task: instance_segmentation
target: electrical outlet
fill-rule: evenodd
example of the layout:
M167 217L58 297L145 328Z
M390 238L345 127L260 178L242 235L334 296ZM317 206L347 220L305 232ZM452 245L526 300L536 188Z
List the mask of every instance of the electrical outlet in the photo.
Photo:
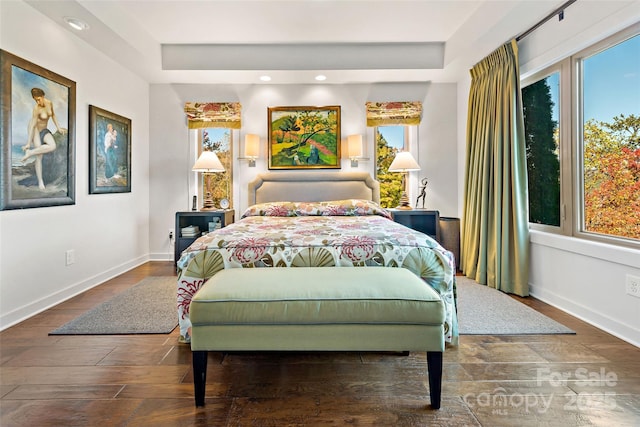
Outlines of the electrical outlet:
M71 249L72 250L67 250L65 253L65 261L66 267L75 263L75 250Z
M174 231L173 229L169 229L169 240L172 240L173 239Z
M627 274L626 277L626 293L629 295L634 296L640 298L640 277Z

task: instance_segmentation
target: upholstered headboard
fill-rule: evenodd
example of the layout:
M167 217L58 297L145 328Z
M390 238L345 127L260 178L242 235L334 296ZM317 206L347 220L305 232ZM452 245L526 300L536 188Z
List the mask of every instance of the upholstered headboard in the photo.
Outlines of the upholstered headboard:
M379 183L366 172L323 172L300 171L296 172L275 172L260 174L248 184L249 190L248 202L249 206L254 204L279 201L305 202L350 199L365 199L379 203Z

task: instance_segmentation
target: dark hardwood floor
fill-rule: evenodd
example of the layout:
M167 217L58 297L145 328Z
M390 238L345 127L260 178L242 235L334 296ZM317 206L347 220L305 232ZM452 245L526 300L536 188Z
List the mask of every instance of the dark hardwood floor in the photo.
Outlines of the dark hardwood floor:
M172 262L150 262L0 333L0 425L5 426L165 426L340 426L344 425L379 426L640 426L640 349L532 298L518 300L575 330L577 335L462 336L459 346L445 350L442 409L430 410L425 354L352 353L210 353L205 408L194 408L190 348L178 342L178 330L166 335L80 336L48 336L48 332L148 276L175 275Z

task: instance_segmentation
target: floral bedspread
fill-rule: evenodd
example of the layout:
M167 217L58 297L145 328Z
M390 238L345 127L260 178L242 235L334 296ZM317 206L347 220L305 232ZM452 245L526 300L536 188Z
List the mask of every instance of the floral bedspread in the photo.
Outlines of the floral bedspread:
M248 209L241 220L201 237L184 251L178 263L178 292L177 299L180 333L186 338L190 327L189 310L191 298L206 280L222 269L230 268L336 266L341 267L367 267L386 266L407 268L415 273L440 293L446 308L445 341L456 344L458 335L454 296L455 265L453 255L428 236L391 221L386 210L365 209L345 211L330 204L323 206L304 204L295 205L255 206Z

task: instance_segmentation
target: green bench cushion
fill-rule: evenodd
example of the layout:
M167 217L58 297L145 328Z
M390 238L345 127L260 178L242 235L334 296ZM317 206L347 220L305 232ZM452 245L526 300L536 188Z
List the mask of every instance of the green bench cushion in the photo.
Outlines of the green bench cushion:
M218 272L198 291L191 302L190 315L193 327L208 325L299 325L371 324L442 325L445 317L444 306L437 292L409 270L401 268L375 267L353 268L302 267L290 268L229 269Z

